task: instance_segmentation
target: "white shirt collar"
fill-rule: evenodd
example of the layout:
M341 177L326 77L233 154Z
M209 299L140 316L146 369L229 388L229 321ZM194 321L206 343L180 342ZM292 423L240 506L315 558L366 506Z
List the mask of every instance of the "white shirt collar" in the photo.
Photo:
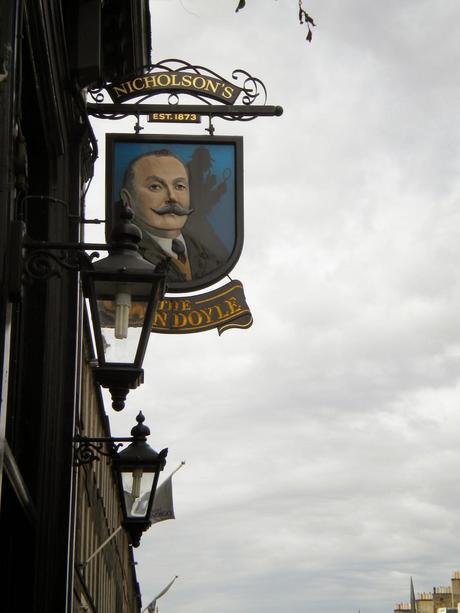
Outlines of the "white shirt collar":
M176 259L179 257L172 249L172 238L159 237L143 229L143 233L148 235L151 239L158 243L162 250L170 256ZM185 240L182 234L178 235L180 236L174 237L178 240L184 245L185 254L187 257L187 249L186 245Z

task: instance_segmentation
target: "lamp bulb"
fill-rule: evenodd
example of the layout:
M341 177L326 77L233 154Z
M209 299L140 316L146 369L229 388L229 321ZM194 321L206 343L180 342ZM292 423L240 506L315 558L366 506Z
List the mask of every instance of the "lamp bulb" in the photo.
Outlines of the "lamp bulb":
M133 479L132 484L132 492L131 492L134 499L136 499L140 496L140 492L141 480L143 475L143 471L142 468L136 468L138 469L134 469L132 475Z
M115 295L115 338L120 339L125 339L128 335L129 315L129 311L131 304L131 298L130 294L121 292Z

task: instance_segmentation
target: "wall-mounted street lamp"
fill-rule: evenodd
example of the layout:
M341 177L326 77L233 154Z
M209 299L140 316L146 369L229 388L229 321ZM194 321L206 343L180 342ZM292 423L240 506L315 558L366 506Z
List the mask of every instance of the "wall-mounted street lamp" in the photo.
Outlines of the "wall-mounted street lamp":
M91 313L92 329L98 360L95 375L99 384L110 390L115 411L123 409L127 393L143 382L143 372L142 365L150 335L155 310L164 292L165 286L165 274L140 255L137 244L143 237L138 227L131 223L132 211L126 207L121 211L121 221L112 229L109 256L82 268L82 282L84 295L88 300Z
M131 437L121 438L108 437L104 438L90 438L78 436L74 438L75 448L75 455L74 464L78 466L100 460L99 455L107 456L111 459L118 478L120 490L123 494L122 499L123 520L122 525L130 535L131 544L136 548L139 544L142 533L151 526L151 513L157 487L160 472L164 469L166 462L167 448L158 453L147 444L147 437L150 433L150 429L143 423L145 419L141 411L136 418L137 425L132 428ZM117 451L124 442L131 442L125 449Z
M132 223L133 213L128 207L122 207L120 221L113 227L109 244L69 243L42 242L30 240L25 233L25 225L21 222L14 222L12 234L11 264L12 278L12 294L18 295L22 279L47 279L60 274L60 267L81 272L82 288L91 313L92 334L98 358L93 364L96 381L102 386L109 389L112 397L112 405L115 410L123 410L126 397L130 389L135 389L144 381L142 365L150 335L155 310L165 290L165 270L145 260L139 252L138 245L142 237L140 229ZM85 252L93 249L109 251L109 255L101 260L92 261L99 253L89 255ZM25 256L21 257L24 249Z

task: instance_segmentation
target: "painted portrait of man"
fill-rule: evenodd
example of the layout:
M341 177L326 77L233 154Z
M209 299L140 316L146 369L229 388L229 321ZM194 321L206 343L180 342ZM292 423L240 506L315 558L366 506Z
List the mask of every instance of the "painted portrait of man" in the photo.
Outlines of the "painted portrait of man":
M238 236L242 229L238 222L242 214L237 205L236 188L237 163L232 143L206 145L200 142L170 142L166 139L153 143L143 139L140 143L131 136L128 142L116 142L111 161L112 191L118 201L131 207L134 212L134 221L142 231L142 240L139 247L144 258L157 265L167 258L169 262L167 277L168 287L178 291L204 287L227 274L237 260L241 250L242 236ZM113 137L126 135L107 135Z

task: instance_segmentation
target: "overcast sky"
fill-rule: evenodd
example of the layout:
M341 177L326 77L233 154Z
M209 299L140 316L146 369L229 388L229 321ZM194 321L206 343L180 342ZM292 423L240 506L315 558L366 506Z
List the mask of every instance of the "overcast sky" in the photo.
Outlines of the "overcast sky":
M304 0L304 7L317 22L311 45L305 42L306 29L297 22L297 0L247 0L247 7L236 15L237 0L152 0L153 61L176 58L209 67L229 80L234 68L243 68L266 83L269 104L284 106L284 116L237 124L215 119L216 135L243 134L245 146L245 245L232 277L241 280L255 321L251 329L172 336L152 335L145 363L145 385L130 393L124 413L116 414L106 405L114 432L125 436L140 409L152 430L151 445L170 449L166 475L185 459L186 465L173 479L176 519L152 526L135 552L144 606L177 574L180 578L158 604L161 613L358 613L390 613L397 602L408 601L410 575L418 592L449 583L452 571L460 568L458 529L460 506L459 472L460 390L460 240L459 117L460 99L459 0ZM96 122L102 154L88 200L90 210L104 216L104 130L133 132L133 119L121 122ZM184 127L144 124L146 132L204 135L205 124Z

